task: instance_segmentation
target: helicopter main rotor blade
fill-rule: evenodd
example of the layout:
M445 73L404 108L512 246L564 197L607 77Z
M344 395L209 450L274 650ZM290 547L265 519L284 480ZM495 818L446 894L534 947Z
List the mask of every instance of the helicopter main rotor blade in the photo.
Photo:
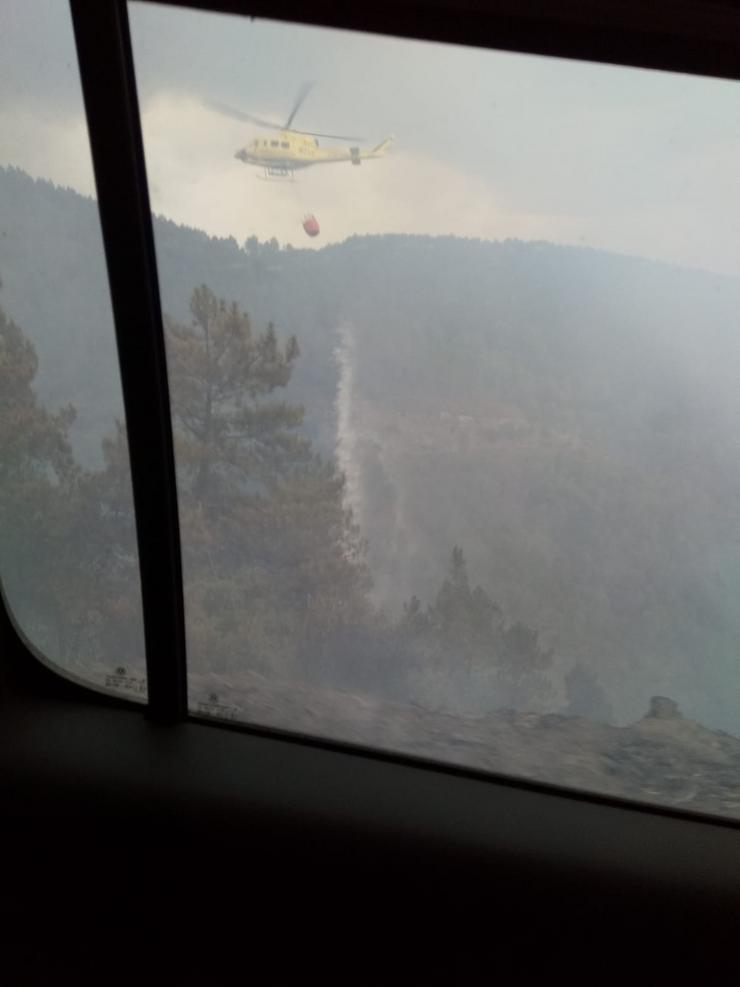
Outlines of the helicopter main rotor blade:
M310 81L303 84L300 89L295 102L286 123L282 129L285 130L290 130L292 122L295 116L305 100L307 96L316 83L314 81Z
M302 86L286 125L282 127L277 123L263 119L228 105L212 100L204 100L204 105L216 112L227 117L277 131L286 131L307 136L362 142L365 138L354 136L305 131L290 126L296 114L305 100L308 94L315 84L314 82L307 82Z
M281 129L279 125L262 119L237 109L215 101L209 100L205 100L205 105L222 115L244 122L254 123L259 126L277 130Z
M350 141L364 142L366 138L348 135L328 134L324 133L312 132L291 128L290 132L309 136Z

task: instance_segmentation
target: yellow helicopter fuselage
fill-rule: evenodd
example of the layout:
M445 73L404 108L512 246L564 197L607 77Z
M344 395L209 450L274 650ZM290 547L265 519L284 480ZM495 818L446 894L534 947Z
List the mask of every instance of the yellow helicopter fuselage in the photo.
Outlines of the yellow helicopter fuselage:
M264 138L255 138L236 152L235 157L245 163L265 168L268 174L284 175L296 170L318 164L348 161L355 165L361 164L362 160L379 157L385 154L392 141L391 137L387 138L372 150L364 150L358 147L322 148L317 138L292 131L277 131Z

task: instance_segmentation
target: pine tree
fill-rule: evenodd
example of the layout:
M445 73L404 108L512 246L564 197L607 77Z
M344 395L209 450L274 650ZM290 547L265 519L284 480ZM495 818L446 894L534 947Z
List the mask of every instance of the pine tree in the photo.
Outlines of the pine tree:
M263 490L283 473L307 458L308 443L295 434L303 419L303 408L274 402L264 403L262 399L288 383L299 349L294 336L281 347L272 323L261 333L254 335L248 314L216 297L205 284L194 290L190 304L192 323L188 326L166 319L173 417L175 423L180 486L208 508L214 507L225 497L244 494L245 490Z
M276 399L276 393L288 384L300 350L294 336L282 344L273 325L255 335L248 314L218 298L204 285L191 296L192 326L185 326L166 320L179 485L190 650L201 667L236 672L240 666L300 675L322 662L338 638L369 614L366 592L369 584L364 543L344 502L344 478L331 462L323 462L300 433L304 409Z
M551 691L546 672L552 660L552 654L541 649L538 633L521 622L505 624L501 609L479 585L471 589L464 552L456 545L452 552L447 574L433 604L424 611L416 597L404 605L404 612L397 628L405 660L418 683L420 677L434 683L435 705L454 708L458 702L465 707L473 693L477 705L488 703L491 709L503 707L528 708L545 700Z
M479 586L471 591L463 549L454 545L449 566L448 575L438 593L434 604L429 610L429 620L441 637L465 648L468 665L472 662L477 653L488 645L501 616L500 609Z

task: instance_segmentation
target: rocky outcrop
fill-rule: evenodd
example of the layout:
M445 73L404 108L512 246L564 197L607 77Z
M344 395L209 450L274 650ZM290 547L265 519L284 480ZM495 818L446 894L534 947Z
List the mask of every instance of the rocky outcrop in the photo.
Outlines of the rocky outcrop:
M647 714L647 718L663 719L674 719L682 717L677 703L669 698L661 696L655 696L651 698L649 710Z

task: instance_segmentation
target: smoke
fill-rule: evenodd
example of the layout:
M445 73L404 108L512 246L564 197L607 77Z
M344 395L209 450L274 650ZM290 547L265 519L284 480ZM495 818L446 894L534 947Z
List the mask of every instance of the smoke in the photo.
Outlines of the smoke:
M353 402L355 378L355 343L351 327L344 323L337 331L339 340L334 352L339 372L335 402L337 426L336 443L336 456L338 464L346 479L345 493L347 505L352 508L356 520L364 531L367 520L366 502L363 494L362 471L362 458L358 450L359 440L353 414Z
M372 595L375 603L397 614L401 608L401 603L419 591L418 566L426 554L415 531L413 504L409 504L410 491L405 481L405 457L408 451L395 423L390 427L383 409L363 397L358 379L362 361L358 351L355 325L345 322L337 329L338 341L334 354L339 372L335 401L336 419L336 455L339 466L346 478L346 505L352 509L354 517L368 541L368 559L373 577Z
M513 179L507 155L487 168L479 160L474 168L463 158L451 161L421 148L400 129L388 156L354 167L345 163L318 165L298 173L295 181L258 181L260 170L237 161L233 154L257 132L253 128L211 111L199 97L180 89L157 89L143 99L141 109L152 210L178 223L242 242L250 236L316 249L356 234L394 233L461 236L491 240L517 238L608 249L737 275L737 211L727 197L711 198L708 190L729 188L740 157L740 142L735 139L682 152L659 180L649 171L638 193L593 203L585 194L582 200L543 193L553 180L542 175L525 194ZM19 166L36 177L43 177L86 194L95 193L82 106L62 113L24 101L6 101L0 108L3 143L0 164ZM306 211L317 215L322 233L314 242L306 239L300 223ZM532 149L520 148L521 169L531 168ZM369 134L370 146L387 135L380 132ZM586 190L595 179L591 171L581 182ZM577 158L578 143L568 152ZM254 113L270 112L256 105Z

